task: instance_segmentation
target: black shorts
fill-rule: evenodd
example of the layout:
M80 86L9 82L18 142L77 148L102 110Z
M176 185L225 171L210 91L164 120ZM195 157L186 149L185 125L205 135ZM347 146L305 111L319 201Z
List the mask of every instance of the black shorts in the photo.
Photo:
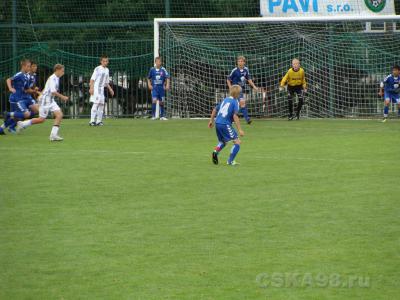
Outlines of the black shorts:
M287 89L289 96L291 97L295 96L296 93L298 96L302 96L303 94L303 87L302 85L298 85L296 86L288 86Z

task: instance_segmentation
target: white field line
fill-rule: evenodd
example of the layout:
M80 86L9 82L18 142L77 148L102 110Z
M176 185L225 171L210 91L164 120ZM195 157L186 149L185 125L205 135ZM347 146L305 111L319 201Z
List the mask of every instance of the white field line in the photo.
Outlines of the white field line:
M285 156L254 155L250 155L247 157L265 161L272 160L280 161L289 160L311 161L318 162L350 163L373 163L388 164L392 163L391 161L379 160L358 159L346 158L331 158L297 157L293 156L289 157ZM141 155L145 156L147 154L152 157L159 156L175 156L176 152L158 152L128 151L106 150L92 150L88 149L86 150L72 150L68 151L64 150L49 151L44 153L49 154L61 155L78 153L93 154L107 154L115 156L116 155ZM18 148L8 148L6 149L12 152L22 152L26 155L37 155L38 153L43 154L45 149L29 149L29 150ZM179 156L182 157L189 157L193 159L197 156L192 153L181 153L180 151ZM201 157L209 157L210 155L201 154ZM246 156L246 153L241 154Z

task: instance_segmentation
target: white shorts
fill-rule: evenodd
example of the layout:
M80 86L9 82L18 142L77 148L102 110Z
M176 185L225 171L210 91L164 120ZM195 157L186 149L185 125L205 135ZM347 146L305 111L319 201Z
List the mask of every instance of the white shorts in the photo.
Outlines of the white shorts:
M50 112L52 113L56 111L61 111L60 106L59 108L58 104L54 101L48 105L40 105L39 108L39 116L42 118L47 118L47 117Z
M100 104L104 104L105 102L105 96L100 94L94 93L95 94L91 95L90 100L91 103Z

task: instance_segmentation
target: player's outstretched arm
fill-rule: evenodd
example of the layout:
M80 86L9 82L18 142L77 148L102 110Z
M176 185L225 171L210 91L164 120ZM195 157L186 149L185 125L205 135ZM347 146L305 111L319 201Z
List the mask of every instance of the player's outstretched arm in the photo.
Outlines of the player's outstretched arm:
M93 95L94 93L94 80L91 79L90 82L90 87L89 91L90 95Z
M384 88L380 87L378 94L379 96L383 97L384 95Z
M208 125L209 128L212 128L214 123L215 117L217 112L216 108L214 108L211 114L210 119Z
M114 96L114 92L111 86L109 85L111 84L107 84L107 87L112 98Z
M306 93L307 91L307 84L305 76L305 74L303 71L303 75L302 82L303 92Z
M279 90L282 91L284 90L284 86L285 87L288 80L289 74L289 70L282 79L280 83L280 85Z
M9 91L12 93L16 93L16 91L12 86L12 79L10 78L9 77L6 81L7 86Z
M252 79L249 79L248 82L251 87L255 90L256 90L257 92L258 88L255 84Z
M170 78L167 78L165 84L164 88L165 90L169 90L170 86Z
M64 101L68 101L69 99L69 97L65 96L58 92L53 92L52 95L58 97L62 100Z
M230 79L227 79L228 90L229 89L230 89L232 85L232 83Z
M237 128L240 135L240 136L244 136L244 132L241 128L240 120L237 114L234 114L233 118Z

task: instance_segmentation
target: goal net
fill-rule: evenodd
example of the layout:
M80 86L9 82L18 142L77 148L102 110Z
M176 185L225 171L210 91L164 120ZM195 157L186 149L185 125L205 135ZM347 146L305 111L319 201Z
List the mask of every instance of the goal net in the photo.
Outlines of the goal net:
M168 113L173 117L207 117L215 103L227 95L227 77L235 66L237 55L246 56L246 62L255 83L264 90L260 92L246 90L247 106L252 117L287 117L287 92L279 92L279 82L290 67L292 58L299 58L306 73L308 88L305 106L302 113L303 117L370 118L382 115L383 99L378 94L380 82L390 73L393 65L400 63L400 18L395 16L386 16L381 18L367 17L356 19L339 17L335 19L313 18L266 18L218 19L155 19L154 36L155 40L154 51L163 57L167 69L172 75L172 85L166 101Z

